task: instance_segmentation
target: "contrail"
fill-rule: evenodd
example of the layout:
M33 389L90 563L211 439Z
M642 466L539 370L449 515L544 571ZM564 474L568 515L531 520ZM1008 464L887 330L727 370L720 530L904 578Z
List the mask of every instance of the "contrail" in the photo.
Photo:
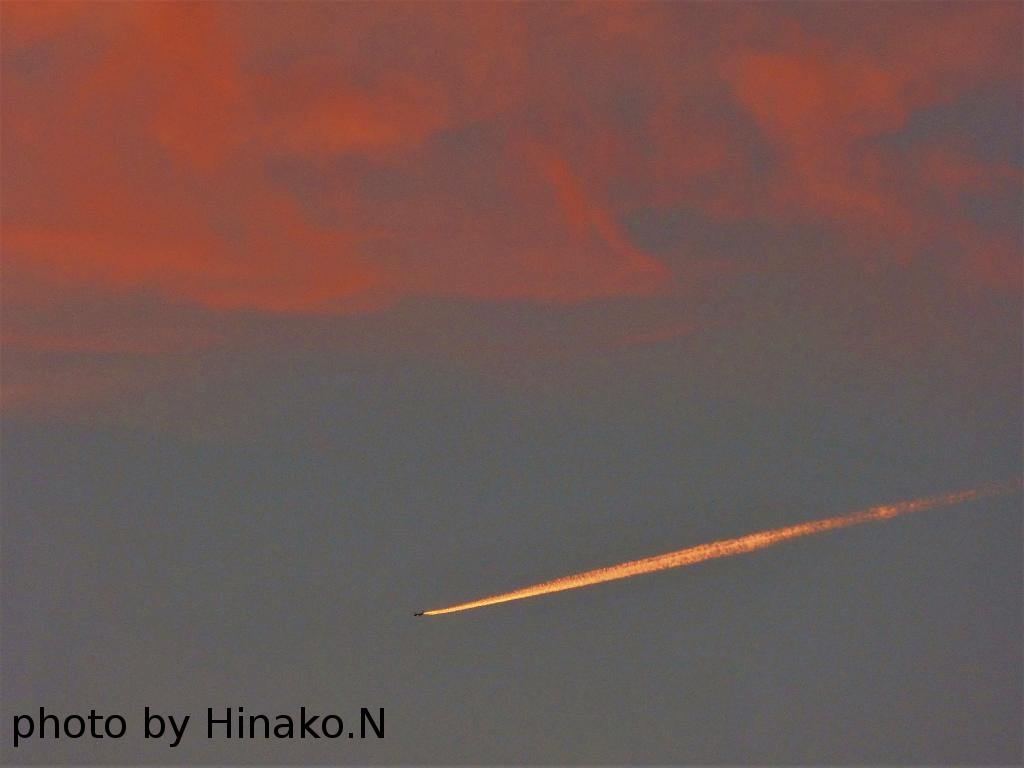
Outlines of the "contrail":
M552 593L694 564L713 559L741 554L773 546L787 540L912 513L1012 492L1021 486L1019 482L961 491L874 507L846 515L748 534L740 537L703 544L676 551L570 575L496 595L423 612L417 615L441 615Z

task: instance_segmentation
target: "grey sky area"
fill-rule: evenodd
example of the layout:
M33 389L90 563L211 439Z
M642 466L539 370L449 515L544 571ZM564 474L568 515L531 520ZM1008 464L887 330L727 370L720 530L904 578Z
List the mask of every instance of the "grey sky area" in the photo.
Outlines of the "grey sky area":
M1021 522L1018 496L1003 497L798 541L747 556L447 617L414 619L412 613L591 567L880 503L1011 478L1020 472L1018 380L1011 349L1019 339L995 308L962 308L984 339L914 350L862 369L823 332L804 333L799 311L779 305L772 327L712 332L700 340L557 360L509 379L370 353L311 354L270 336L256 355L205 360L205 378L154 399L145 415L123 406L134 428L11 421L4 429L4 740L9 760L11 715L35 708L121 712L137 735L143 706L192 714L197 722L177 749L141 740L28 742L14 756L24 762L677 763L1012 763L1021 757ZM385 707L385 740L325 742L208 741L202 731L205 707L240 706L253 713ZM513 335L525 334L531 315L462 307L464 317ZM410 305L393 313L397 324L452 323L451 308Z

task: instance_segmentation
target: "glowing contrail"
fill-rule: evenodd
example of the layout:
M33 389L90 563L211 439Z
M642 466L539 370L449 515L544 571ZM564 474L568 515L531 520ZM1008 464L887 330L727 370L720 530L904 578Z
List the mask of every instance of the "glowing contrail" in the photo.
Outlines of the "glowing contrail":
M741 537L712 542L668 553L583 572L484 598L424 612L416 615L440 615L587 586L662 570L690 565L712 559L736 555L769 547L791 539L940 507L1011 492L1020 486L1020 482L1011 484L990 486L879 506L846 515L748 534Z

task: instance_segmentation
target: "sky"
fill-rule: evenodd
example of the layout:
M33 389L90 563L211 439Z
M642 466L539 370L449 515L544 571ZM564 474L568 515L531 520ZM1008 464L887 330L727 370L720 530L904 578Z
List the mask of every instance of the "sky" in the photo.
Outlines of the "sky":
M881 504L1014 479L1021 475L1022 8L1017 3L3 3L0 7L0 213L2 217L2 744L5 763L544 764L1010 764L1022 761L1022 525L1019 494L861 527L692 568L449 616L413 620L414 613L612 563ZM34 710L123 712L135 726L145 706L201 716L209 705L259 712L386 710L384 740L329 742L222 741L189 735L177 749L139 739L10 743L12 714Z

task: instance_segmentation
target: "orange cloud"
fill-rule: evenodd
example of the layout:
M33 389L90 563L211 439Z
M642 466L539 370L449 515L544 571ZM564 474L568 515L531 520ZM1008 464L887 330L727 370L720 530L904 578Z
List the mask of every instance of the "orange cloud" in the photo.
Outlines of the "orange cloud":
M63 338L99 351L106 342L79 338L67 328L34 328L38 313L60 304L128 296L230 316L251 313L328 316L381 311L406 298L514 302L563 307L599 302L694 298L752 272L767 276L790 268L777 254L697 250L701 232L644 241L630 222L679 216L689 227L822 228L860 268L904 265L939 248L957 251L949 281L985 291L1020 292L1017 224L979 224L969 209L972 194L987 204L1020 183L1019 158L983 157L953 127L915 136L915 119L983 90L1014 93L1018 90L1021 10L1012 4L957 4L922 7L694 6L666 4L446 5L364 4L47 4L12 2L3 7L2 224L6 317L25 347L29 338L56 354ZM634 334L630 324L602 336L654 344L662 331ZM669 336L690 329L688 317L658 319Z
M259 69L245 22L230 7L184 4L108 8L88 30L99 52L82 60L61 49L65 36L50 41L58 52L45 66L68 78L72 91L62 98L46 98L27 77L11 76L17 110L6 121L8 153L26 157L5 167L5 184L15 203L5 211L5 248L17 271L59 284L74 282L124 290L154 288L171 299L197 302L210 308L300 312L345 311L376 306L403 292L518 298L558 301L651 290L670 278L665 268L627 242L610 211L591 207L587 214L594 243L552 230L545 246L524 235L517 251L506 241L497 248L509 251L510 266L487 266L485 253L496 249L488 217L450 223L452 232L470 232L483 262L470 279L461 280L441 261L419 276L400 257L381 270L363 252L366 241L412 249L414 241L443 236L431 230L434 202L422 198L408 219L402 203L378 212L379 204L332 193L338 223L316 221L302 205L289 200L267 175L267 163L277 157L294 157L320 167L348 155L383 164L416 162L404 156L450 125L459 95L445 79L415 71L375 72L362 79L346 71L346 56L332 53L295 57L289 65ZM482 60L475 42L466 73L450 78L456 85L493 81L494 61ZM580 190L550 168L537 171L557 185L563 209ZM6 31L16 49L28 46L17 22ZM33 17L36 11L14 4L9 13ZM37 37L58 27L49 15ZM534 201L511 201L517 208L534 207ZM393 238L412 224L418 231Z

